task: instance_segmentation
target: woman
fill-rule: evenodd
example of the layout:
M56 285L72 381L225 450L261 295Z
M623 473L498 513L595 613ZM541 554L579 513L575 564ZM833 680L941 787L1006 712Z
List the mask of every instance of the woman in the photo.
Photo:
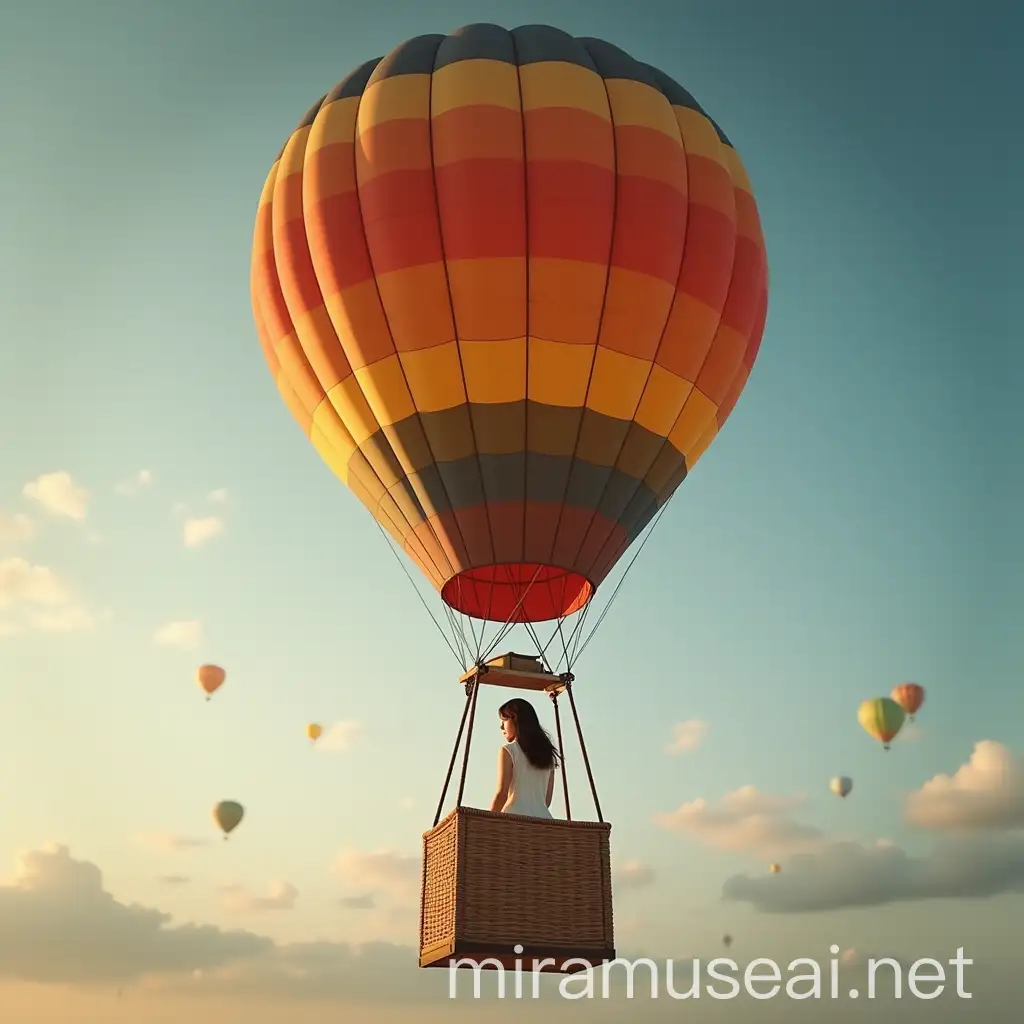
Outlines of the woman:
M498 787L490 809L494 812L512 813L541 818L552 818L550 807L554 784L554 771L559 762L559 755L547 734L541 726L534 708L527 700L515 698L498 708L502 732L507 742L499 750Z

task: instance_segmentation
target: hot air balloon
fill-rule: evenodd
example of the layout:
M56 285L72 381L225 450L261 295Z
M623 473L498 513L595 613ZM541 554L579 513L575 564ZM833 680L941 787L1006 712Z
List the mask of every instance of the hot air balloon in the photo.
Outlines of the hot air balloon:
M774 874L781 872L781 867L778 863L774 863L770 865L770 872Z
M913 722L915 714L923 704L925 697L924 688L915 683L902 683L894 688L890 696L903 710L907 714L909 721Z
M731 935L727 934L723 936L723 943L727 948L731 947L733 940Z
M863 701L858 712L859 723L871 737L882 742L885 750L890 750L890 741L898 734L904 723L904 710L891 698L881 697Z
M224 669L216 665L202 665L197 670L196 677L198 685L206 694L206 700L209 700L212 695L225 681L226 673Z
M227 840L228 836L240 823L244 815L244 809L241 804L231 800L218 803L213 812L214 821L224 833L224 839Z
M306 728L306 732L309 739L314 743L322 734L322 728L319 724L311 723Z
M844 776L833 778L830 783L830 790L837 795L844 798L849 794L852 789L853 784L850 778Z
M688 476L733 411L758 355L767 313L768 277L764 239L751 184L731 141L688 91L666 74L606 42L536 25L511 29L476 23L449 34L420 35L359 66L310 107L272 164L258 203L251 261L251 304L262 350L281 397L317 452L440 596L462 642L466 621L535 627L583 613L603 582ZM537 824L543 856L520 855L494 891L474 892L471 901L486 922L512 885L521 896L518 934L472 939L469 919L421 933L421 966L442 966L454 952L461 967L491 955L512 968L514 943L554 953L557 971L615 959L608 897L608 834L584 751L598 822L572 822L564 773L566 822ZM423 928L468 884L475 875L432 867L456 828L461 857L473 858L474 836L489 831L496 849L529 842L499 815L481 818L463 805L461 783L453 815L438 823L452 768L427 840ZM475 637L463 665L466 703L455 752L467 721L463 783L480 682L547 692L554 703L566 692L583 747L572 690L576 645L560 673L533 655L492 655ZM598 933L580 923L578 948L565 952L565 921L599 920ZM555 904L541 894L550 883L570 901Z

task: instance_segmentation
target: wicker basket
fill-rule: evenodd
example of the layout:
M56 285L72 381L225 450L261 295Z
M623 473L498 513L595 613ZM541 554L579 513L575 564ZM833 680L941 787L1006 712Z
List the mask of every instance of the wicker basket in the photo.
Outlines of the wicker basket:
M610 871L610 824L587 821L547 820L460 806L423 836L423 865L421 909L420 966L448 966L452 957L456 966L512 969L518 958L524 971L540 970L571 973L615 959ZM554 963L533 963L548 958Z

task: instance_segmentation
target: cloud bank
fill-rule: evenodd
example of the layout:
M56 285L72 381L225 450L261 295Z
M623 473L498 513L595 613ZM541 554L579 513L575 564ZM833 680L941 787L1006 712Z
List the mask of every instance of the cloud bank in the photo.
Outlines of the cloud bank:
M805 802L798 796L783 798L770 796L749 785L724 795L716 807L701 798L684 804L674 811L656 816L655 823L665 829L682 832L721 852L746 852L770 859L816 849L825 840L821 830L794 820L793 811Z

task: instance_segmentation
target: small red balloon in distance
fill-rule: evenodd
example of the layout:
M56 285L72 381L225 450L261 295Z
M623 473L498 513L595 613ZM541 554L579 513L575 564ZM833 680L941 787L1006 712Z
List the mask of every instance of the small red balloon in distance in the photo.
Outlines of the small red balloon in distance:
M225 669L215 665L201 665L197 671L197 683L206 694L206 699L209 700L211 695L222 685L226 677Z
M890 696L907 714L910 721L914 721L914 716L923 704L925 697L924 688L915 683L904 683L895 687Z

